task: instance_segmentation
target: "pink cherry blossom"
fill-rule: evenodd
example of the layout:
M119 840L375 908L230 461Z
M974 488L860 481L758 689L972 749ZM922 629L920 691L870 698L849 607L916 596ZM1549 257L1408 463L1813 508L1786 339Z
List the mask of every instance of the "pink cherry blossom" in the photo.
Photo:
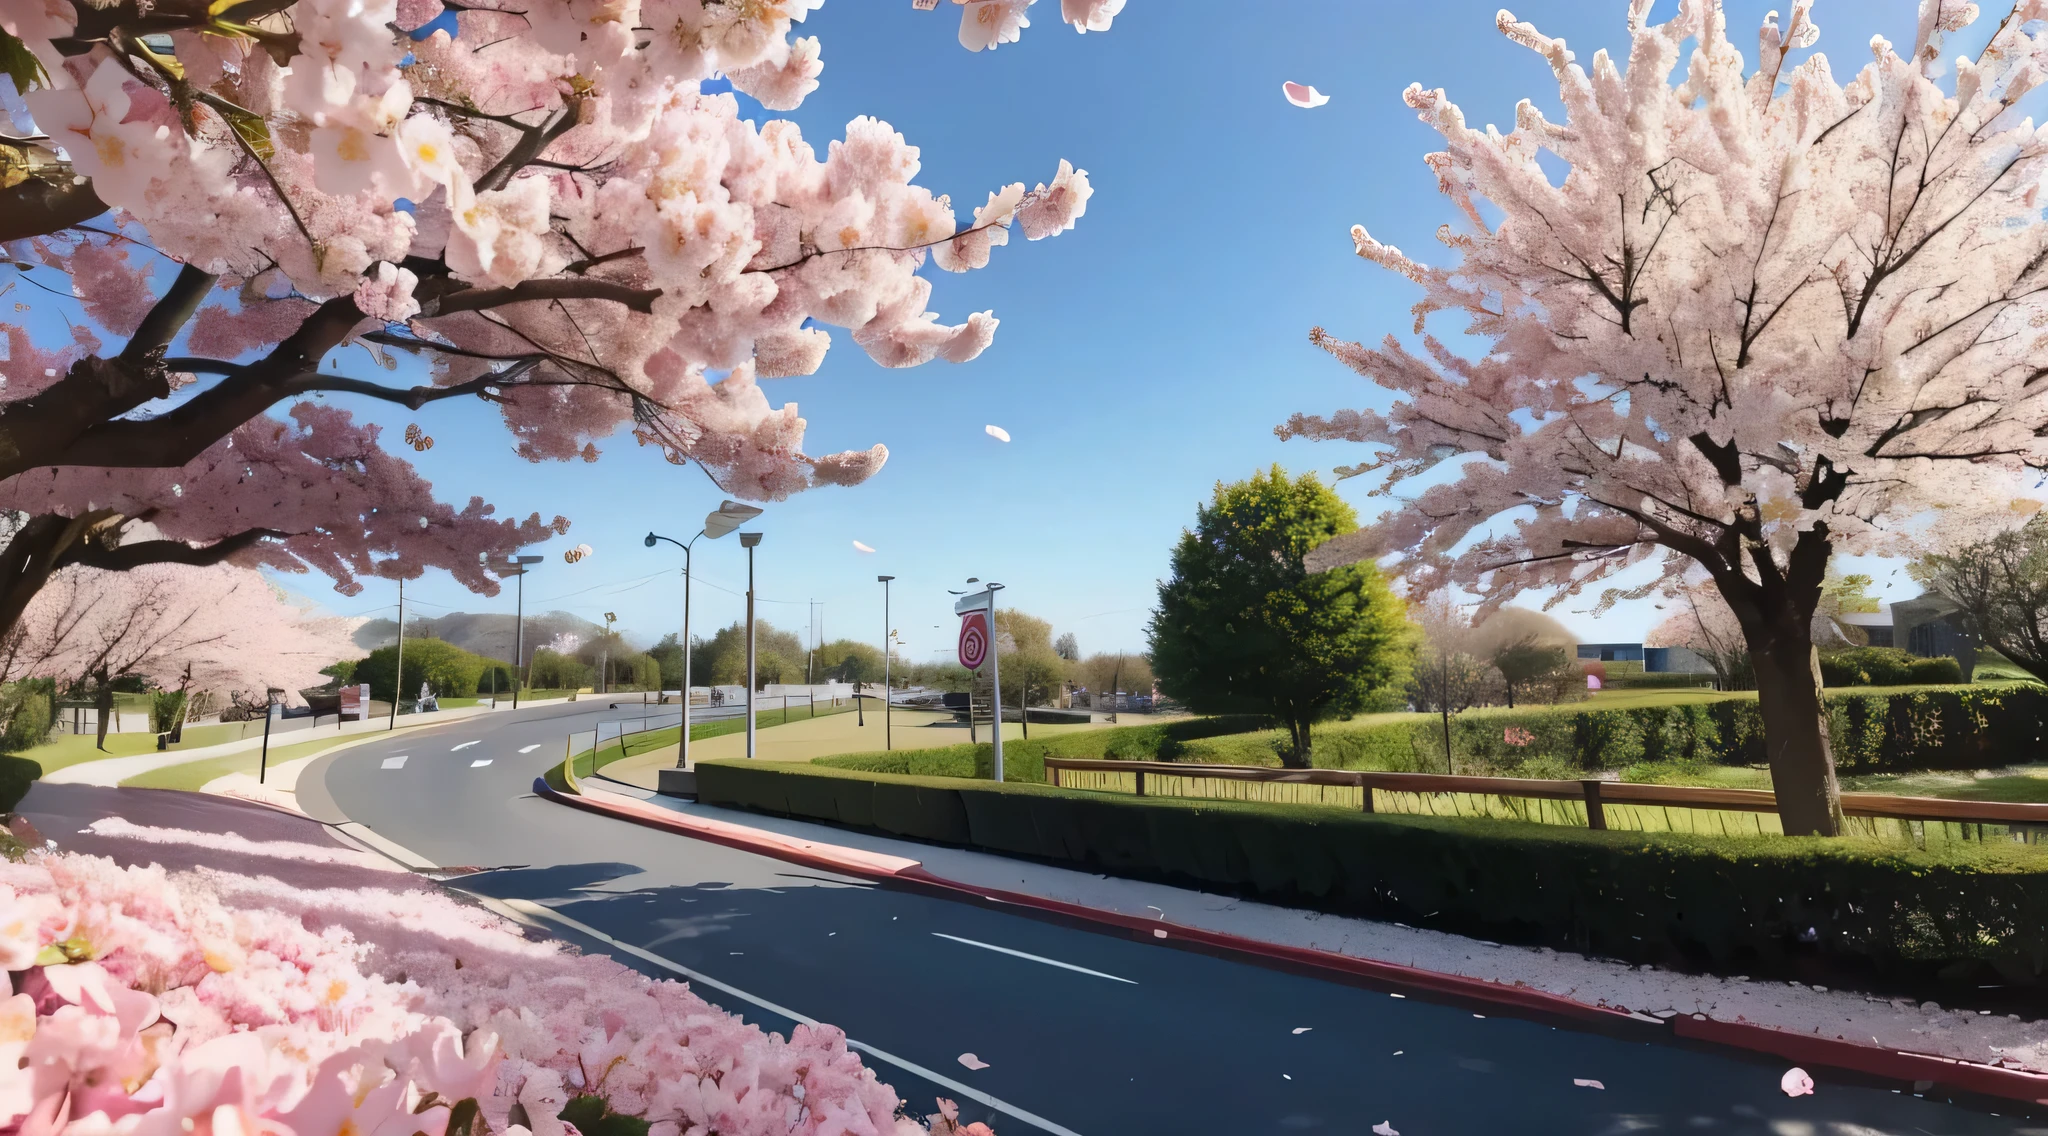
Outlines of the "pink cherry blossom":
M1031 26L1025 12L1036 0L953 0L962 7L959 42L970 51L993 49L1001 44L1015 42L1020 38L1022 30Z
M1113 19L1125 6L1126 0L1061 0L1063 21L1073 26L1078 33L1084 34L1090 31L1106 31L1110 29Z
M1298 107L1307 108L1319 107L1329 102L1329 97L1310 86L1288 81L1283 83L1283 94L1289 102Z
M1312 341L1393 395L1381 408L1293 418L1280 435L1361 442L1373 452L1346 473L1376 473L1375 493L1405 492L1400 508L1313 553L1312 566L1396 556L1417 592L1464 585L1490 607L1521 593L1598 593L1593 607L1675 591L1690 574L1707 576L1735 618L1756 673L1780 813L1788 833L1839 832L1839 791L1812 664L1811 616L1834 555L1907 554L1937 538L1994 532L2025 519L2009 507L2048 465L2048 397L2029 379L2048 340L2048 296L2032 282L2048 250L2040 190L2048 143L2016 105L2048 62L2048 44L2030 2L2008 5L1975 57L1943 65L1942 38L1976 21L1979 6L1928 1L1910 51L1876 38L1859 72L1838 82L1828 55L1787 56L1819 38L1808 0L1764 20L1754 61L1731 41L1720 5L1684 4L1663 24L1616 0L1631 41L1625 61L1600 50L1582 64L1564 42L1502 11L1497 30L1542 57L1554 75L1563 122L1524 100L1508 132L1472 123L1444 91L1411 85L1404 101L1444 142L1427 160L1449 205L1439 265L1352 228L1354 251L1418 285L1414 341L1347 342L1317 328ZM1447 342L1438 312L1484 347L1468 357ZM1402 483L1435 471L1427 487L1406 494Z
M61 0L21 0L1 15L50 71L25 97L28 144L61 175L68 209L89 198L114 211L93 233L49 211L7 221L78 300L71 341L34 344L10 329L0 430L0 504L23 507L47 565L143 563L142 526L161 536L149 556L319 569L347 593L364 572L409 577L436 566L487 592L497 585L476 563L539 537L538 526L497 521L486 504L448 507L329 399L369 397L418 409L448 398L479 396L498 408L517 452L530 460L592 460L620 433L702 470L732 494L774 499L822 485L853 485L882 469L885 445L809 455L797 407L773 403L752 380L818 372L836 328L885 366L969 361L991 346L999 321L987 311L944 319L929 309L928 261L951 272L985 267L1015 223L1033 240L1071 229L1091 193L1086 173L1063 160L1050 184L1000 188L963 228L947 195L918 184L920 151L888 124L860 116L822 150L786 118L741 119L736 98L702 87L721 75L774 111L796 108L824 74L820 40L794 33L823 0L566 0L527 12L472 7L419 41L409 33L442 11L432 0L292 0L254 25L223 23L205 5L118 7L81 27ZM1018 38L1031 0L978 0L962 6L962 41L978 50ZM35 572L0 585L0 633L9 630L48 575ZM1061 19L1080 30L1106 30L1122 0L1062 0ZM93 554L70 522L89 517L128 552ZM175 54L133 46L167 34Z
M1800 1068L1794 1067L1785 1072L1780 1081L1781 1090L1789 1097L1810 1095L1814 1092L1815 1084L1810 1075Z

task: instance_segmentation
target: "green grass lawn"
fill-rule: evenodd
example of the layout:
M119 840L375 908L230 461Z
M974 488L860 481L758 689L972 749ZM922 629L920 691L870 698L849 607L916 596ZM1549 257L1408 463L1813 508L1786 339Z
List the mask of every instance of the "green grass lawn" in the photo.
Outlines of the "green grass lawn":
M141 733L109 734L105 750L97 749L95 736L89 733L81 735L57 735L50 741L13 755L37 762L45 774L68 766L102 758L131 756L156 752L156 735ZM201 748L260 735L264 724L260 719L255 722L186 727L180 743L169 748L171 752Z
M187 762L158 769L121 781L121 787L174 789L196 791L215 779L233 773L258 774L263 754L261 749ZM268 764L271 769L294 759L311 755L339 744L343 740L329 735L320 739L281 746L273 744L268 753Z
M680 726L626 735L621 739L607 739L601 752L595 755L584 753L577 756L574 767L577 777L590 776L603 767L624 759L664 749L673 749L680 745ZM850 700L843 706L817 705L814 710L808 705L756 712L757 730L799 721L852 712L855 704ZM746 720L742 717L693 724L691 732L692 742L744 732Z

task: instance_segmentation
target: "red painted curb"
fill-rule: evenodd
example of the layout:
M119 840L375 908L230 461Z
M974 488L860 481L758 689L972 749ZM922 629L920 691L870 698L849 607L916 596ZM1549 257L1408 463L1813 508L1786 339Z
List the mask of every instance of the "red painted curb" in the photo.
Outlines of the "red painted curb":
M1649 1024L1630 1012L1583 1003L1544 991L1312 949L1288 946L1111 912L1033 895L973 887L940 877L919 866L888 872L860 862L802 850L773 839L753 839L696 825L677 813L633 802L615 804L559 793L537 778L535 794L568 806L843 875L900 883L940 895L1032 909L1152 937L1369 979L1375 982L1604 1025ZM1681 1015L1657 1024L1679 1038L1775 1056L1799 1063L1908 1082L1928 1081L1965 1092L2048 1105L2048 1075L1786 1031L1748 1022L1727 1022L1695 1015Z

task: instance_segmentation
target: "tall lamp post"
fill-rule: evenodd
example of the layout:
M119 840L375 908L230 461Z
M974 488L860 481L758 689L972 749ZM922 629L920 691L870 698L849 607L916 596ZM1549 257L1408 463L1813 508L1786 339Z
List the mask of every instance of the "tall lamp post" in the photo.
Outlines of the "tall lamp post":
M682 630L683 668L680 693L681 704L681 735L677 769L688 768L689 754L691 667L690 597L691 551L697 538L719 539L762 512L759 508L727 500L716 510L708 514L700 532L686 543L651 532L644 538L644 545L650 549L663 540L682 549L685 556L685 581Z
M755 692L756 678L755 597L754 550L762 539L762 533L740 533L741 544L748 550L748 585L746 595L746 736L745 754L749 760L756 758L756 737L757 733Z
M512 661L513 689L513 708L517 709L524 680L523 657L523 577L530 565L540 563L544 558L538 555L512 557L501 563L490 565L491 569L502 577L516 578L515 628L515 647Z
M884 687L885 713L885 751L892 749L892 689L890 675L890 657L892 650L893 632L890 627L889 614L889 583L895 578L890 575L878 575L877 580L884 585L885 601L885 630L884 653L885 670Z

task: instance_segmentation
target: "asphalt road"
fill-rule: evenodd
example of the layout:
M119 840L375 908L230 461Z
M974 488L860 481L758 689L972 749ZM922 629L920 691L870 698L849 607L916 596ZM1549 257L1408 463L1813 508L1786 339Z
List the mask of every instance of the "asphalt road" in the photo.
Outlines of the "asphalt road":
M441 864L487 867L456 882L474 893L539 904L608 939L619 960L655 974L695 974L700 995L770 1029L788 1030L795 1014L840 1025L920 1115L938 1094L960 1098L964 1119L985 1119L1003 1136L1031 1133L1367 1133L1384 1122L1403 1135L1667 1132L1835 1136L2048 1132L2048 1120L2024 1121L1996 1102L1945 1102L1822 1075L1814 1096L1790 1100L1777 1089L1783 1062L1494 1014L1488 1007L1437 1002L1091 931L1085 927L886 888L566 808L531 795L533 777L561 758L565 734L639 711L585 703L486 716L360 746L310 769L345 816ZM968 1069L959 1058L971 1052L987 1068Z

